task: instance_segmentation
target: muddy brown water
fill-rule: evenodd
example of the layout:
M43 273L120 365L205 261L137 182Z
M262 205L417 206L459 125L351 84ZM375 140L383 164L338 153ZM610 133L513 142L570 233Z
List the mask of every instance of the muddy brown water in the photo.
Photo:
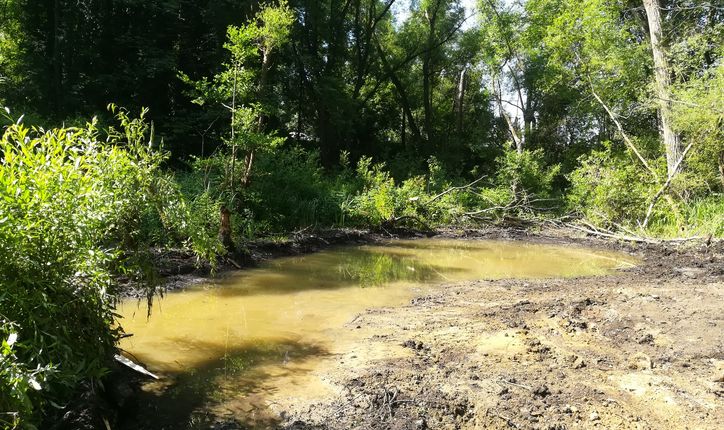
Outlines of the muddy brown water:
M281 412L278 405L323 396L336 390L319 376L319 370L353 348L358 348L365 329L354 324L354 316L365 309L400 305L439 284L474 279L541 278L593 276L632 266L637 262L625 254L569 246L558 246L515 242L424 239L411 241L392 241L386 244L340 247L305 256L276 259L257 268L228 275L214 282L167 294L155 303L151 317L147 318L146 305L135 300L125 301L119 308L123 329L134 336L122 340L121 348L131 357L142 362L162 379L145 385L141 407L142 421L147 428L199 428L217 420L267 425ZM364 348L354 352L365 357L387 357L404 354L404 350L378 350Z

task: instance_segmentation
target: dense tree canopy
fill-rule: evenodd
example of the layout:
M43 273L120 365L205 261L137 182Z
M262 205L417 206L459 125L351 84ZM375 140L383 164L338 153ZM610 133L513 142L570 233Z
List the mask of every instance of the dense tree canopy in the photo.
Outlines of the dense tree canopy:
M629 0L532 0L525 2L481 0L476 3L450 0L399 1L393 0L293 0L289 5L293 15L290 38L273 60L265 99L275 105L265 125L308 148L318 149L325 167L335 167L341 151L348 151L355 160L366 154L385 160L403 175L424 170L426 160L433 155L458 174L490 162L510 140L519 149L545 148L547 158L572 166L576 156L607 140L617 140L618 130L593 92L618 115L626 115L625 127L635 136L656 138L661 115L656 113L655 66L645 2ZM109 102L133 108L148 107L159 132L178 160L191 155L206 155L225 139L224 107L216 104L193 105L196 96L179 74L195 80L219 74L230 57L225 47L228 26L246 23L260 6L257 2L220 0L147 2L131 0L44 1L5 0L2 6L1 100L14 108L58 123L103 112ZM665 54L669 95L720 68L723 9L708 2L674 0L659 2L662 38L657 43ZM666 112L676 107L665 101Z

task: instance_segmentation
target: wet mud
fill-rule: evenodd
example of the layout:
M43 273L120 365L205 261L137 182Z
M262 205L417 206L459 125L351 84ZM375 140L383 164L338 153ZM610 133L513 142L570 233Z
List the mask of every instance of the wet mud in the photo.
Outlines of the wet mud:
M338 358L338 363L319 375L340 389L337 395L314 402L279 405L280 427L299 429L363 428L368 429L560 429L583 428L620 429L724 429L724 300L724 261L722 244L675 247L623 244L553 233L537 235L531 240L560 243L582 243L601 248L624 249L642 259L639 266L606 276L573 279L474 281L446 284L402 307L368 310L347 326L350 331L362 327L372 333L359 348L380 344L398 346L408 353L392 358L350 359L354 352Z
M354 332L353 341L337 351L324 351L324 366L308 370L309 386L323 384L324 390L305 390L304 383L284 395L254 397L252 378L249 382L248 398L234 410L225 396L238 396L239 390L207 392L203 400L227 405L222 411L183 396L169 412L180 418L170 427L144 427L148 428L423 429L568 429L575 428L652 429L711 429L724 427L724 312L724 243L671 245L631 244L580 236L561 230L540 231L495 229L485 231L445 230L436 235L443 238L523 240L527 242L620 251L639 259L639 266L596 277L507 280L484 279L438 283L401 305L372 307L351 317L340 329ZM121 413L122 428L143 428L145 393L136 391L134 405ZM314 345L295 345L299 358L319 354ZM355 236L353 244L386 239L385 235ZM310 247L297 247L291 252L300 254L327 246L322 242ZM281 252L277 251L257 254L263 260ZM219 371L221 365L209 360L208 366Z

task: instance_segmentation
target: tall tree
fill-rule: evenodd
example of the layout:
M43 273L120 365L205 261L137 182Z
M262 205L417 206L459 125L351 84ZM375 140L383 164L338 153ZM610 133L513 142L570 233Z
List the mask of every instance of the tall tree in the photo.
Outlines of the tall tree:
M683 149L679 137L673 128L672 119L673 112L670 87L671 83L671 70L665 49L661 15L660 11L661 7L659 0L643 0L647 18L654 64L654 72L656 87L656 96L658 100L661 133L666 153L668 176L676 175L676 169L682 156Z

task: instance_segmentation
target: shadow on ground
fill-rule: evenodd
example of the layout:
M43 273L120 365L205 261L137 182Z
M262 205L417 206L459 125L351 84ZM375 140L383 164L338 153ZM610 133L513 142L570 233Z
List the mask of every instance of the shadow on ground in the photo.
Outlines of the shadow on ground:
M279 341L229 347L221 357L206 361L185 372L165 376L157 383L146 384L136 397L136 401L120 414L118 428L125 430L167 430L226 429L271 428L279 425L278 418L270 416L261 409L252 411L244 416L220 416L218 412L214 412L214 407L230 400L257 397L261 399L268 393L262 384L271 376L259 369L265 364L280 364L328 354L326 350L315 345L289 341ZM199 348L213 348L216 346L199 344Z

